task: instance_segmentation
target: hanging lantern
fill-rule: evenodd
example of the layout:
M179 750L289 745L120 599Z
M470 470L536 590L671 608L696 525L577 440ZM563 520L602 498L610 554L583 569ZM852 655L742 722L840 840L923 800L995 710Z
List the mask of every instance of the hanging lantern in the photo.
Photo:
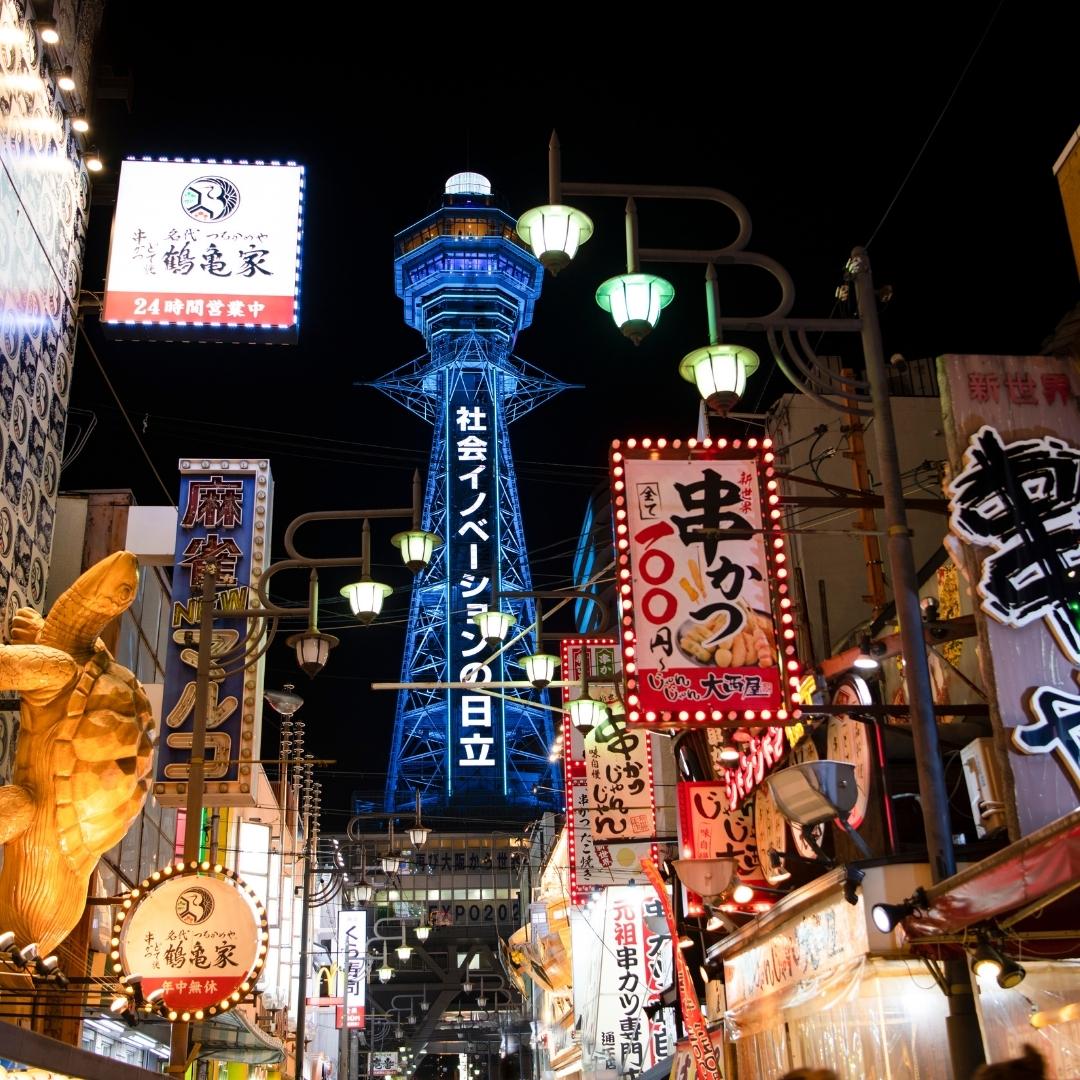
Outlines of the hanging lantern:
M331 649L339 644L339 639L333 635L325 634L312 626L305 631L290 635L285 642L295 649L298 665L311 678L318 674L326 664Z
M641 273L629 273L611 278L601 284L596 293L596 300L599 306L610 313L622 333L637 344L652 330L659 320L660 311L670 303L674 296L674 288L671 283L656 275Z
M383 602L394 591L389 586L365 579L342 587L339 594L348 599L352 615L366 625L373 621L382 610Z
M553 654L530 654L523 657L520 662L525 667L526 677L533 687L542 689L549 685L554 677L555 669L559 663L559 659Z
M509 628L516 623L516 616L496 609L491 609L472 616L472 620L477 624L486 644L491 648L497 648L502 641L504 641Z
M607 718L609 711L606 705L589 697L581 697L571 701L567 708L573 725L576 729L584 734Z
M748 377L756 371L760 363L758 355L750 349L738 345L714 344L693 351L683 358L678 371L682 377L695 385L708 406L720 415L726 415L738 402L744 393Z
M593 223L587 215L571 207L563 205L544 205L526 211L517 221L516 230L520 238L529 245L537 259L554 275L569 265L580 245L586 242L593 234Z
M411 530L395 534L390 541L399 548L405 566L415 574L427 567L430 563L434 548L442 544L441 538L432 533L421 530Z

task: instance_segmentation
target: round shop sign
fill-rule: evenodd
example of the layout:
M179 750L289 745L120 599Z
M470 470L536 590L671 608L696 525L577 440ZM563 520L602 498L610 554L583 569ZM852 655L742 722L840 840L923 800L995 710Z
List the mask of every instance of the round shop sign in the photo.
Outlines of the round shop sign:
M846 714L837 714L829 717L827 725L827 755L829 759L850 762L854 765L857 790L857 800L847 819L848 826L857 830L865 820L872 777L873 757L866 724L854 719ZM857 676L847 676L838 686L833 695L833 704L856 706L872 704L872 696L865 680Z
M170 1019L187 1021L229 1010L250 991L265 960L268 936L266 914L260 899L230 870L207 862L169 865L149 877L125 899L114 926L111 957L113 970L136 1006L147 1001Z

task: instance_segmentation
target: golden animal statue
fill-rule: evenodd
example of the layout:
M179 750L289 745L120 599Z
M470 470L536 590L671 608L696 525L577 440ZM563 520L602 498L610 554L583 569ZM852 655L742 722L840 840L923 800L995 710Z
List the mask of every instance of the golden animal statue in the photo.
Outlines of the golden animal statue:
M135 555L122 550L95 564L55 601L47 617L23 607L12 618L11 645L0 645L0 688L21 692L20 725L11 783L0 788L0 844L5 845L0 878L0 930L13 931L16 945L37 944L40 955L48 955L78 923L86 904L88 883L101 855L118 842L142 809L151 781L154 723L151 705L140 683L129 670L116 663L99 636L108 623L123 613L135 599L139 567Z

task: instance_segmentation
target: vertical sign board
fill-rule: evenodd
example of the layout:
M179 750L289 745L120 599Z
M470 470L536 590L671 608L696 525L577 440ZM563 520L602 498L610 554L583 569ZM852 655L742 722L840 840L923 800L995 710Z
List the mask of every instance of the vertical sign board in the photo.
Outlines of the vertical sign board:
M707 781L677 782L677 795L679 847L682 858L707 860L729 858L733 860L738 881L756 887L767 886L760 864L752 810L745 802L731 803L725 781ZM701 897L688 890L688 914L700 914L703 910Z
M498 500L499 450L496 419L497 404L483 371L467 369L447 376L458 381L447 395L446 419L449 466L446 473L448 604L449 681L486 683L505 679L503 654L490 667L482 663L491 652L472 617L492 607L491 570L498 552L499 513ZM489 694L454 689L448 692L449 736L448 796L458 803L483 802L491 793L506 791L503 700Z
M255 795L251 762L259 758L263 669L261 660L250 669L227 674L213 660L241 646L248 626L244 618L229 618L227 613L252 607L258 579L269 563L272 490L269 464L266 460L223 459L206 461L180 460L181 481L172 587L172 610L156 768L155 797L163 806L185 806L194 726L203 568L208 562L217 565L217 578L206 735L205 806L254 805Z
M114 337L167 337L173 340L230 340L296 342L298 331L304 168L295 164L151 159L126 159L121 167L101 318L107 334Z
M585 903L596 889L624 883L637 873L640 857L656 852L652 842L629 842L613 844L594 844L592 826L596 805L590 794L593 781L588 776L584 736L565 715L563 719L563 736L564 788L566 795L571 903ZM621 658L616 639L612 638L564 639L562 646L562 672L565 681L579 684L563 686L563 706L581 696L582 665L587 659L591 697L609 704L617 701L616 683L621 674ZM650 804L655 811L655 791L650 783Z
M341 910L338 914L338 969L336 994L345 1000L348 1011L348 1026L351 1030L365 1027L366 984L365 973L365 960L367 944L367 912L363 909L353 910ZM343 1005L336 1008L336 1027L341 1029Z
M673 1054L675 1042L670 1010L660 1010L652 1019L644 1012L645 1006L656 1002L672 980L673 948L669 930L656 928L662 908L648 887L623 885L608 888L599 905L572 912L574 986L592 987L594 994L578 1001L578 1010L589 1023L582 1026L583 1053L600 1069L610 1069L621 1075L644 1072Z
M950 502L951 547L975 591L976 623L983 672L1004 780L1006 815L1012 840L1030 833L1076 808L1080 789L1080 696L1076 693L1080 664L1080 380L1074 362L1048 357L946 355L937 359L951 476L947 489Z
M630 440L613 442L610 458L629 721L668 724L697 720L729 724L786 719L788 704L799 681L792 607L770 440L733 440Z

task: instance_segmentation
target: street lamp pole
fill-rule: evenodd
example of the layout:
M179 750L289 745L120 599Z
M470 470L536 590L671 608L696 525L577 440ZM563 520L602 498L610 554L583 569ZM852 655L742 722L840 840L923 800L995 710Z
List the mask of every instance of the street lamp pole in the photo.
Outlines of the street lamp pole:
M936 882L955 873L949 806L939 745L911 539L906 514L875 293L866 250L856 247L846 270L854 281L859 318L793 319L794 285L788 272L772 258L746 249L750 236L750 214L738 199L716 188L616 185L561 182L558 139L553 135L549 148L549 205L525 212L519 220L519 232L552 273L567 266L577 246L592 234L592 222L574 208L560 204L563 194L636 198L676 198L719 203L732 211L738 222L738 236L725 247L709 251L636 249L636 207L628 206L628 271L648 261L707 263L710 274L708 289L710 339L716 343L723 328L765 333L778 368L797 389L831 409L873 418L879 434L877 440L892 583L903 654L923 820L932 879ZM950 1009L947 1026L954 1076L968 1076L984 1058L969 973L963 961L948 961L944 971ZM768 272L780 287L781 297L772 312L754 317L717 317L712 267L748 265ZM832 372L817 363L807 333L860 332L867 380ZM709 398L705 383L692 372L696 353L683 359L683 377L694 377L702 396ZM731 394L741 392L732 379L724 403L729 408ZM740 357L735 359L744 379L750 370ZM710 374L708 358L702 357L701 373ZM648 319L660 312L654 296Z

